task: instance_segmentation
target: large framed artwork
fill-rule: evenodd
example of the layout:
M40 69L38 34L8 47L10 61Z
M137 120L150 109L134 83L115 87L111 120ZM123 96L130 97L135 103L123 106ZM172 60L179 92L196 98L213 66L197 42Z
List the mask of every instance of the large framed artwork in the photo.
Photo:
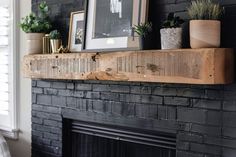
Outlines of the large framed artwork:
M84 30L85 22L84 24L85 15L84 11L80 11L76 12L73 12L71 13L70 24L69 36L68 43L69 50L72 52L78 52L83 50L84 40Z
M86 22L85 45L85 50L106 50L123 49L127 49L138 50L140 46L139 45L139 37L134 34L133 27L138 24L146 22L148 9L147 8L148 4L148 0L87 0Z

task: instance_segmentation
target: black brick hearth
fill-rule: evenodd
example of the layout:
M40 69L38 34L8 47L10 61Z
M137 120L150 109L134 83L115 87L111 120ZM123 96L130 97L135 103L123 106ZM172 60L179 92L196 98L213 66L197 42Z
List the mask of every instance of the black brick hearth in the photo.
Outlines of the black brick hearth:
M235 85L221 86L203 86L187 85L165 84L141 83L110 82L88 81L32 81L32 103L32 140L33 156L48 156L41 153L49 153L50 157L62 155L62 117L99 123L110 124L115 124L119 126L126 126L134 128L140 128L148 130L177 134L177 157L206 157L203 155L218 157L234 157L236 153L236 122L235 124L236 112L234 91Z

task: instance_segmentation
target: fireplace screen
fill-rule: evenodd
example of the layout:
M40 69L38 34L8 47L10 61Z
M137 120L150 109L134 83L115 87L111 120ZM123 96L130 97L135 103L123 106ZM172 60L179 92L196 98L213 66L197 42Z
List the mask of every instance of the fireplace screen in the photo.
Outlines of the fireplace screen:
M102 126L95 124L89 124L77 121L71 123L69 131L67 131L66 136L64 142L64 157L126 157L176 157L176 137L164 134L147 132L139 130L133 130L125 128L110 126Z

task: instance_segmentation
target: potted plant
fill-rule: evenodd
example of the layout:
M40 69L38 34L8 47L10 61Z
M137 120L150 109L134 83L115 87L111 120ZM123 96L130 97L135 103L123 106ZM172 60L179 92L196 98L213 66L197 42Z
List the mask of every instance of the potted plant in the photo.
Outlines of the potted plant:
M49 11L46 2L41 2L39 6L39 13L37 16L35 13L31 13L22 19L21 23L20 24L21 29L26 33L27 44L26 47L27 51L29 54L33 54L42 53L43 37L47 31L48 32L50 30L51 26L49 19L48 12Z
M190 17L191 21L190 22L190 42L191 48L215 48L220 47L221 33L221 23L219 20L223 14L224 10L219 4L216 4L211 1L213 0L197 0L192 2L190 7L188 9L188 13Z
M167 18L163 23L162 25L162 29L160 30L161 38L161 48L164 49L177 49L182 48L182 31L181 24L185 23L184 22L180 17L174 15L176 14L170 12Z
M139 35L140 47L141 50L146 50L150 48L150 42L149 37L150 39L149 35L151 31L152 33L152 23L148 22L146 23L142 23L138 25L135 25L134 29L134 33L135 32Z
M61 36L60 32L58 30L55 30L51 31L49 35L50 39L51 49L52 47L52 53L58 53L58 50L61 46L62 45Z

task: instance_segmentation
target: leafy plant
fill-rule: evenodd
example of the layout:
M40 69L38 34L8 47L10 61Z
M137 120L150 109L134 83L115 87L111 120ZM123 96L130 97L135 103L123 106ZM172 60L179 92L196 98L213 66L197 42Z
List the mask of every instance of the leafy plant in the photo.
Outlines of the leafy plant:
M50 39L61 39L61 35L59 31L58 30L54 30L52 31L51 31L49 35L50 37Z
M167 18L168 19L164 21L162 25L163 28L178 28L182 25L181 24L185 23L183 22L185 21L178 16L174 16L176 15L172 12L173 13L169 13Z
M142 24L135 25L134 30L139 36L144 36L145 37L147 35L151 32L152 32L152 23L148 22L146 23L140 23Z
M219 20L222 16L224 12L224 8L220 6L220 4L213 3L212 0L197 0L192 2L191 1L191 5L188 9L188 13L191 19L196 20Z
M31 13L25 17L23 19L22 17L22 22L20 24L21 29L25 32L28 33L43 33L48 32L51 28L52 27L50 22L48 14L49 10L47 5L46 2L41 2L39 5L39 13L37 16L35 13Z

